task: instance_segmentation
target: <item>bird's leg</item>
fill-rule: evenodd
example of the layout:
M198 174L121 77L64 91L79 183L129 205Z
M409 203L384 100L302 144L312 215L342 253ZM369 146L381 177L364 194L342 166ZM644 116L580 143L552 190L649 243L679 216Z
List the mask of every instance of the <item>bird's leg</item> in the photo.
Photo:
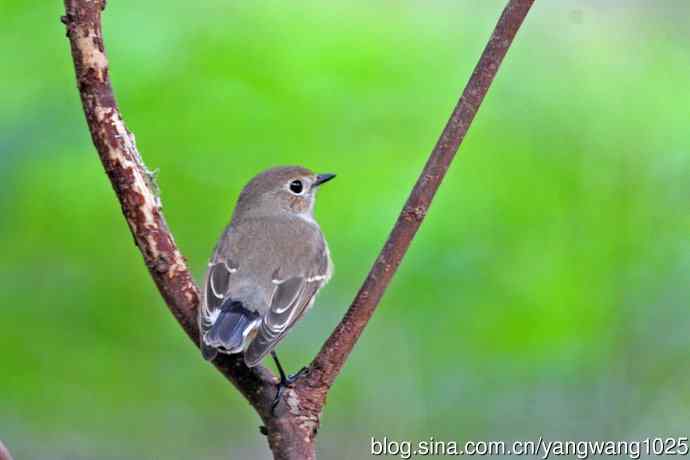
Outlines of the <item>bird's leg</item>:
M271 351L271 355L279 372L280 380L277 386L277 390L271 408L273 414L282 396L285 389L290 386L302 376L308 372L309 368L304 367L294 375L286 375L275 351Z
M286 375L280 362L275 351L271 351L271 355L274 360L280 376L280 383L284 385L287 381Z
M275 415L275 409L280 401L283 393L288 384L288 380L281 364L277 357L275 351L271 351L271 355L273 358L277 368L280 376L280 380L277 386L276 394L272 403L271 410L272 415Z
M293 383L303 376L308 374L310 369L306 366L304 366L296 373L288 376L288 384L292 384Z

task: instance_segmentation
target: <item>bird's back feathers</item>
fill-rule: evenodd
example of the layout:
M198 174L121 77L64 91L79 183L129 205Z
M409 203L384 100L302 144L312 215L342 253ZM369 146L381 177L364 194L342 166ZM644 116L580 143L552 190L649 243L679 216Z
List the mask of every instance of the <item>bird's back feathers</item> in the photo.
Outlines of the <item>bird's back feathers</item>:
M312 304L318 291L330 278L332 269L328 248L319 228L315 222L292 216L278 217L265 216L246 219L241 223L234 222L225 232L215 251L206 276L200 319L204 356L214 357L213 349L225 353L236 353L244 350L246 365L254 366L275 347L285 334Z

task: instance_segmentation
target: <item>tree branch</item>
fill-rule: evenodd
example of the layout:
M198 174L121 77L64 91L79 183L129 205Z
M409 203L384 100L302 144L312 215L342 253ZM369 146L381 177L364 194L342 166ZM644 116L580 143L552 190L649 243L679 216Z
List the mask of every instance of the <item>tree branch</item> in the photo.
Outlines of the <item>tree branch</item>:
M116 103L109 76L109 69L104 47L101 25L101 13L105 6L105 0L65 0L66 15L60 19L67 26L78 87L91 136L105 170L111 181L136 244L141 252L149 272L170 310L192 341L199 346L199 335L196 318L199 299L199 292L183 256L177 247L165 220L153 173L146 168L136 146L134 137L127 129ZM260 366L250 369L238 357L224 355L214 364L242 393L257 409L263 411L270 406L272 396L265 391L274 379L270 371Z
M534 0L510 0L499 21L461 97L406 203L384 247L348 311L311 363L311 372L286 391L281 405L274 416L270 409L276 379L269 370L261 366L248 369L238 355L220 355L214 363L220 372L230 380L252 405L265 423L262 432L266 434L276 460L316 459L314 441L327 393L377 306L427 212L428 208L504 57ZM62 17L70 43L81 100L94 145L115 191L132 234L153 279L168 307L192 341L198 346L200 340L195 317L199 301L199 291L166 223L153 175L145 166L135 144L134 137L126 128L113 94L101 28L101 13L105 6L105 0L65 0L66 15Z
M410 244L428 211L429 206L472 122L516 34L535 0L509 0L459 100L402 210L390 235L362 286L344 317L311 363L312 371L306 381L302 382L301 388L312 393L313 405L318 408L324 404L326 395L380 301L384 292L398 268Z

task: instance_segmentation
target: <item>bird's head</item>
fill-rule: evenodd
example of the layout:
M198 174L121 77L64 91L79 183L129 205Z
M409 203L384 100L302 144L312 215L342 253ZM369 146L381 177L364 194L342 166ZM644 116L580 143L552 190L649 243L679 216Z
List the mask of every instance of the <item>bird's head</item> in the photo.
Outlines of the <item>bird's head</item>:
M286 213L309 218L313 217L313 211L316 193L319 187L326 182L334 178L335 174L317 174L301 166L284 166L269 169L255 176L244 188L239 197L236 212L245 215L279 215Z

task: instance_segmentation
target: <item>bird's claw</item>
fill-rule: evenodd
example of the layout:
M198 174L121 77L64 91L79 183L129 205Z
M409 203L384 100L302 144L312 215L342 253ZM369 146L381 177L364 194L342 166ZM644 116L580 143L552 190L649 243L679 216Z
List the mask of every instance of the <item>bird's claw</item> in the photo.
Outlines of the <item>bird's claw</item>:
M309 374L310 370L308 367L303 367L301 370L294 374L287 376L281 375L281 378L277 385L276 394L272 403L271 410L272 415L275 415L275 410L281 399L286 388L290 387L301 377Z
M288 386L290 386L295 383L298 379L309 374L310 370L310 368L306 366L305 366L296 373L291 375L287 377L286 382Z

